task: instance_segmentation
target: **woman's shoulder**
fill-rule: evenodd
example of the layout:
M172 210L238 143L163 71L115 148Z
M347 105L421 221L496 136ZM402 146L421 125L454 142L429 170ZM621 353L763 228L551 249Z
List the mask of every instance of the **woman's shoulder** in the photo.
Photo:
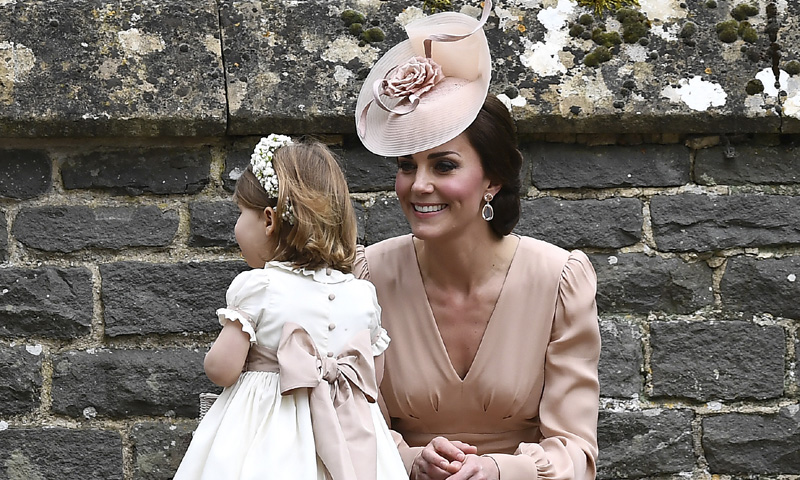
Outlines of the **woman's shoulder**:
M580 250L568 250L548 242L530 237L520 236L520 240L517 254L514 260L519 260L523 263L539 269L545 268L554 274L559 275L572 264L581 264L591 267L590 261L585 253Z

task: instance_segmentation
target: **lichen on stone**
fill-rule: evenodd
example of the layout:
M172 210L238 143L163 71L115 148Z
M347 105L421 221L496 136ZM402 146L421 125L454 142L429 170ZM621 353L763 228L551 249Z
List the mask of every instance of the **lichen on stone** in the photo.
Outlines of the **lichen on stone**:
M723 42L728 43L732 43L736 41L739 37L738 32L739 23L735 20L727 20L716 24L716 32L719 39Z
M452 4L451 0L424 0L423 5L423 10L427 10L433 13L444 11L448 11L452 10Z
M607 48L611 48L615 45L618 45L622 43L622 40L618 32L607 32L602 28L595 28L592 32L592 40L599 45Z
M757 6L751 4L743 3L734 7L731 12L731 16L737 20L741 21L746 20L750 17L757 15L759 11Z
M638 0L577 0L579 5L593 8L596 15L600 16L604 15L606 11L615 11L626 5L640 6Z
M584 57L584 65L591 67L595 67L602 63L607 61L611 59L612 55L609 49L604 46L599 46Z
M800 61L795 60L791 60L784 65L784 71L785 71L790 75L795 75L800 74Z
M617 11L616 16L622 25L623 32L622 37L626 43L635 43L641 38L647 35L650 27L650 23L646 15L636 10L629 8L622 8Z

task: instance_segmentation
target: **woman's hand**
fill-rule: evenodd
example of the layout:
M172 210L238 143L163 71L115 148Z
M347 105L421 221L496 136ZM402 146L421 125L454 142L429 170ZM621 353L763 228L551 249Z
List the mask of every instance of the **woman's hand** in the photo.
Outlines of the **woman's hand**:
M443 437L436 437L429 442L415 459L412 465L410 479L415 480L438 480L447 479L461 470L463 464L467 459L468 455L474 456L478 449L471 445L457 441L451 441Z
M463 462L459 471L447 478L450 480L499 480L499 472L497 464L492 458L473 454L468 454Z

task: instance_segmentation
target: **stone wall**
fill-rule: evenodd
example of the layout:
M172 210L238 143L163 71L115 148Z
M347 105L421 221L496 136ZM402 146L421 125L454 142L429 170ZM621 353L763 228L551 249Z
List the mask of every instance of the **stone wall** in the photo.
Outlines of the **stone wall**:
M402 23L439 6L476 14L475 2L344 0L306 2L238 1L66 1L0 0L0 478L171 479L196 425L199 392L218 391L203 375L202 358L219 328L214 316L230 280L244 268L232 236L236 207L229 201L234 180L260 135L272 132L318 135L340 153L357 207L360 242L368 244L409 231L393 193L393 161L368 154L355 137L352 117L356 92L371 63L402 38ZM598 14L569 0L499 1L486 29L495 61L492 91L508 102L518 122L525 160L519 233L588 252L597 270L602 350L599 478L798 478L800 474L800 281L800 7L795 1L753 1L749 10L739 2L650 0L624 12ZM381 29L365 37L340 17L348 9L364 15L363 28Z

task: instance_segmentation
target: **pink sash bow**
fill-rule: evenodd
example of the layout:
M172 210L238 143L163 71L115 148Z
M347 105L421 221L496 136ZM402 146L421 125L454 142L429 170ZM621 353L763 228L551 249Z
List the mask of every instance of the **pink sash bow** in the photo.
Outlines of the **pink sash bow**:
M352 337L341 354L336 357L321 356L310 336L299 324L285 323L277 353L280 372L281 393L285 395L299 388L309 388L309 401L316 449L319 457L327 470L327 477L333 480L375 480L377 473L377 452L374 425L368 403L376 402L378 390L374 373L374 365L369 334L366 330Z

